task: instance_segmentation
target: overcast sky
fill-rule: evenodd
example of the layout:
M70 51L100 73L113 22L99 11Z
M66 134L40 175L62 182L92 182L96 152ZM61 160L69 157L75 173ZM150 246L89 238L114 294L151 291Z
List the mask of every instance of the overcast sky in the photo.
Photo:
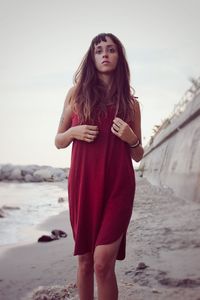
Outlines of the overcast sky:
M200 6L200 0L142 0L104 1L30 0L0 0L0 34L1 38L0 57L0 134L1 138L0 155L0 163L27 164L43 164L62 167L69 166L70 154L70 149L58 151L54 145L54 139L62 110L65 96L72 83L73 76L93 37L102 32L111 32L120 38L125 47L132 77L131 83L135 90L141 104L143 136L147 142L151 135L153 126L159 123L171 113L175 104L180 100L184 93L190 86L189 78L200 76L200 20L199 16Z

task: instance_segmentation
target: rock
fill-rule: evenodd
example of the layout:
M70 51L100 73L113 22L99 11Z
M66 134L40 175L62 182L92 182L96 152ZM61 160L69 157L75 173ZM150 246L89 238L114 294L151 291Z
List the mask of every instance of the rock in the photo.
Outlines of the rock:
M54 167L53 173L53 177L54 181L62 181L67 178L67 174L63 169L55 168Z
M40 179L44 181L52 182L53 181L64 181L62 180L66 179L66 171L65 173L62 169L56 168L45 166L40 169L34 172L33 176L35 177L36 176Z
M9 164L4 164L6 165L0 165L0 180L13 180L29 182L41 182L45 181L50 182L61 181L65 180L68 176L69 172L68 168L64 169L60 168L54 168L50 166L43 166L33 165L21 166Z
M19 210L20 208L21 207L15 206L10 206L4 205L2 208L5 210Z
M65 231L54 229L56 230L53 230L51 231L52 235L56 237L58 240L60 237L63 238L67 237L67 233L63 232Z
M2 165L1 168L1 176L2 180L8 179L11 174L11 173L13 170L13 165L9 164L4 164L6 165Z
M49 242L55 240L55 238L53 238L50 236L46 235L42 235L38 240L38 242Z
M26 174L24 177L24 181L27 182L34 182L34 179L32 175L30 174Z
M58 203L62 203L67 201L67 197L59 197L58 199Z
M53 180L53 171L51 167L48 167L43 169L38 170L33 173L34 178L38 178L39 180L44 181L52 182Z
M25 175L24 180L26 182L40 182L43 181L39 178L36 178L30 174L26 174L28 175Z
M8 178L8 180L16 180L20 181L23 180L23 177L21 173L21 169L18 167L14 167L14 168L11 172L11 173Z
M3 209L0 209L0 218L4 218L5 216Z
M22 176L25 177L26 175L30 175L32 176L35 171L39 169L39 166L35 165L30 165L26 166L23 166L21 170Z
M41 182L44 180L40 177L34 176L30 174L26 174L24 178L24 181L27 182Z
M147 268L148 267L144 262L140 262L137 267L136 270L142 270Z
M58 239L67 237L67 233L64 232L64 231L56 229L55 229L51 231L51 236L47 235L42 235L38 240L38 242L49 242L54 240L58 240Z
M3 179L2 170L1 171L2 165L0 165L0 181Z

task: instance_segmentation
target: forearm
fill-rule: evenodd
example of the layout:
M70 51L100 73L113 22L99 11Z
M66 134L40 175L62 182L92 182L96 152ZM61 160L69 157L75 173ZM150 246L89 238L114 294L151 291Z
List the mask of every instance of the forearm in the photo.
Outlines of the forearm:
M74 138L72 128L69 128L69 129L62 133L58 133L55 138L55 145L57 148L58 149L64 148L68 147L73 140Z

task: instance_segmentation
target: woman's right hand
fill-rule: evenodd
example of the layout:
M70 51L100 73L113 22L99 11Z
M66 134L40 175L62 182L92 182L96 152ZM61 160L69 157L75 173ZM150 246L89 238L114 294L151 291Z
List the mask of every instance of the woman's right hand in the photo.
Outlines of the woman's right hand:
M78 125L70 128L73 138L79 140L89 142L87 143L93 142L96 138L99 132L98 128L97 126L89 125Z

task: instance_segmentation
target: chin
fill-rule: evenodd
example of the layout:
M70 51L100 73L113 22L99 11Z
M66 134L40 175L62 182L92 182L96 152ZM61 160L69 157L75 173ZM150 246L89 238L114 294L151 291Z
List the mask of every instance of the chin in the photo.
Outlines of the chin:
M113 72L115 69L116 68L102 68L102 69L98 71L101 73L107 74L108 72L108 74Z

